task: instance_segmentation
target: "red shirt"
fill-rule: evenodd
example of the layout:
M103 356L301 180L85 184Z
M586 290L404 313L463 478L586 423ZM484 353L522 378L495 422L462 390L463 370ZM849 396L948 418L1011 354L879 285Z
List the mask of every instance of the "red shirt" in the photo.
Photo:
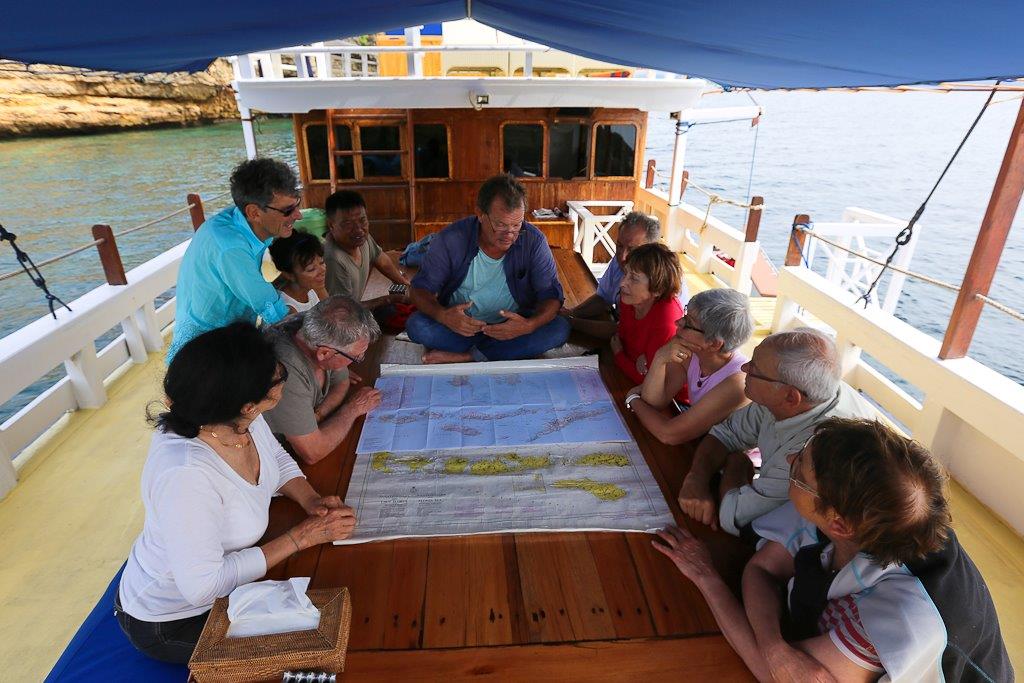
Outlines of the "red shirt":
M644 378L636 369L636 359L643 354L649 367L657 350L665 344L676 333L675 322L685 314L676 297L669 297L655 302L645 317L639 320L635 316L634 306L620 302L618 307L620 318L618 326L618 334L624 350L615 355L616 364L633 381L638 384L642 383Z

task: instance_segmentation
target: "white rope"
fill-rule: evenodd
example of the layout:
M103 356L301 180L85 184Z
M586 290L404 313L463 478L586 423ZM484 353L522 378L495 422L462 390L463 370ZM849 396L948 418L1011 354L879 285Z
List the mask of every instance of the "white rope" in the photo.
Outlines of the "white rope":
M36 264L36 268L42 268L99 245L103 244L105 240L101 238L88 243L69 251L50 258ZM183 208L139 225L114 234L114 237L120 237L153 225L160 222L189 211L197 205L189 204ZM0 282L26 273L23 268L5 273L0 275ZM230 189L204 200L210 202L230 193Z
M980 299L984 303L1020 321L1024 322L1024 314L996 301L985 295L979 294L975 294L976 298Z
M883 267L884 262L857 251L851 249L817 234L802 226L796 226L795 229L847 253ZM961 292L961 287L918 273L889 264L888 269L922 281L957 293ZM975 298L992 307L1020 321L1024 321L1024 314L983 294L975 294Z
M764 210L764 204L752 204L748 202L741 202L727 198L700 186L692 181L688 181L687 188L692 188L708 197L710 203L718 203L727 204L751 210Z
M793 228L810 236L845 252L880 266L885 266L884 262L835 242L815 233L811 230L803 226L798 225ZM955 292L960 292L960 287L922 274L913 272L893 265L889 265L888 269Z

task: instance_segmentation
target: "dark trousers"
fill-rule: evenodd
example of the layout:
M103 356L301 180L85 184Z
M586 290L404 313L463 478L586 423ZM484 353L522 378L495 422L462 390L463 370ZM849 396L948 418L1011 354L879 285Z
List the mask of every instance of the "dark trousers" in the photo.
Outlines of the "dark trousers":
M166 662L180 664L187 664L193 653L207 619L209 611L200 615L178 620L163 622L149 622L136 619L122 610L118 596L115 600L114 610L120 627L135 648L149 657Z

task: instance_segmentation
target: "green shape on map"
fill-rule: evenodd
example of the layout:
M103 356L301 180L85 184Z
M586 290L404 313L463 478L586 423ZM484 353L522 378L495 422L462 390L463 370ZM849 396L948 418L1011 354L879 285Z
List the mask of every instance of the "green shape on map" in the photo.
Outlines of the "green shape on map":
M573 464L587 466L605 466L624 467L629 465L629 459L622 454L604 453L599 452L586 455L575 460Z
M554 482L552 486L556 488L571 489L577 489L585 491L593 495L603 501L614 501L626 496L627 492L619 486L613 484L598 482L588 478L576 479L561 480Z
M408 467L410 472L419 472L432 462L432 459L419 456L410 456L412 457L396 458L395 461Z
M371 458L371 468L376 471L383 473L393 473L393 470L388 466L388 462L391 456L390 452L379 452L373 454Z
M446 460L444 464L444 472L447 474L460 474L464 472L468 464L468 459L461 457L451 457Z

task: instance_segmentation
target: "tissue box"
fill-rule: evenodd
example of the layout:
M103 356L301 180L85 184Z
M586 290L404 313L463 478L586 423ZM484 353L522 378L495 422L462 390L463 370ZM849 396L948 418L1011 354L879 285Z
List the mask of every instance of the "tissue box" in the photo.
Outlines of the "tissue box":
M286 670L314 670L338 673L343 671L349 635L351 616L351 604L348 588L308 590L307 594L312 603L321 611L318 629L254 637L228 638L227 598L216 599L189 665L192 678L200 683L208 681L240 682L275 678L279 680Z

